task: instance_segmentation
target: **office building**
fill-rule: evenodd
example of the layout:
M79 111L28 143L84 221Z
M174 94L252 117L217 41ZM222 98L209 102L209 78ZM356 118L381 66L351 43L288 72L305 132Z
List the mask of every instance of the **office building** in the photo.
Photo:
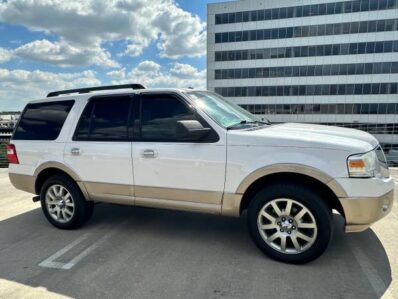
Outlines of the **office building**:
M398 0L366 0L344 1L312 0L241 0L208 5L207 76L207 88L228 98L253 113L267 118L273 122L300 122L342 126L364 130L374 135L381 143L391 164L398 164Z

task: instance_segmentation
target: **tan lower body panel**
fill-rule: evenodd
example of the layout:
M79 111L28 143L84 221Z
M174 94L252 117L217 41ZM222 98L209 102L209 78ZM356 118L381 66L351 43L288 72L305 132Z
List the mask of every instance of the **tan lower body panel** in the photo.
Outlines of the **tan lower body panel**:
M105 183L89 182L84 182L84 185L91 200L120 204L124 204L133 205L134 203L133 196L134 198L134 188L132 185L114 184Z
M178 200L164 199L146 198L136 197L135 201L135 205L139 206L157 208L177 210L185 211L198 212L213 214L221 214L221 205L214 204L210 204L195 202L182 201Z
M221 204L222 196L223 192L209 191L201 191L184 189L168 188L161 187L139 186L134 186L134 192L136 197L147 198L165 199L169 200L182 201L202 203L204 204L219 205Z
M83 194L86 199L90 200L117 204L134 205L149 207L179 210L215 214L220 214L228 216L239 216L239 207L241 195L229 194L223 196L223 192L209 191L203 191L143 186L136 186L120 184L114 184L94 182L82 182L78 181L77 183ZM36 177L19 174L10 174L10 180L17 189L23 190L35 194L34 185ZM223 208L221 203L222 199L224 204Z
M235 217L239 217L240 215L240 206L242 198L243 195L239 194L225 193L223 197L222 211L222 215Z
M384 217L391 212L394 200L394 194L393 190L379 197L365 198L340 198L340 201L343 207L346 221L346 232L359 232L364 230L372 224L377 221Z
M34 176L19 174L13 173L9 173L9 178L13 186L18 189L21 190L34 194L35 194L35 183L36 177Z
M221 214L221 208L222 192L204 191L157 187L139 186L134 186L135 194L135 204L140 206L169 209L215 214Z
M134 186L118 184L99 183L89 182L84 182L84 185L89 195L90 199L97 201L112 203L143 206L148 207L169 209L216 214L221 214L221 206L222 192L201 191L181 189L141 186Z

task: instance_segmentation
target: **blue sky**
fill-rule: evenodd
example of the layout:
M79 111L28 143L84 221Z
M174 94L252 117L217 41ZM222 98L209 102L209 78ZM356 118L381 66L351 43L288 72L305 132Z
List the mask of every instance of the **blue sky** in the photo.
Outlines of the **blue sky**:
M193 86L199 88L205 87L206 67L206 21L207 3L223 1L175 0L116 0L108 1L88 0L84 1L74 0L7 0L0 0L0 110L20 110L27 101L44 96L48 91L69 88L106 84L113 84L129 82L139 82L150 87L164 87L169 86L182 87Z

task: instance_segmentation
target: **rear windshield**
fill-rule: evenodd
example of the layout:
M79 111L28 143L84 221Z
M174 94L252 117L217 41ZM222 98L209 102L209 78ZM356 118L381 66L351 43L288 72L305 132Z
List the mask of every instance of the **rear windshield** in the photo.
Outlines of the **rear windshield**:
M15 130L13 137L14 140L55 140L58 136L67 117L74 103L73 99L68 101L63 101L28 104L25 109Z

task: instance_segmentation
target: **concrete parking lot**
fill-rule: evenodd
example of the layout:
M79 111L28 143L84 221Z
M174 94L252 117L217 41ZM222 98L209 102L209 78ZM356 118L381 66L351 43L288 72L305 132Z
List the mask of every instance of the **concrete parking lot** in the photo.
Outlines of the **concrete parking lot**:
M335 216L335 234L331 246L321 258L307 265L295 266L275 262L262 254L251 241L247 231L245 217L237 219L198 214L101 204L96 206L94 216L84 228L73 231L64 231L53 228L43 217L38 203L31 202L31 195L14 189L9 183L6 169L0 169L0 298L30 298L67 297L90 298L97 297L140 298L362 298L398 298L398 203L390 215L363 233L355 234L343 234L341 217ZM398 182L398 169L393 172Z

